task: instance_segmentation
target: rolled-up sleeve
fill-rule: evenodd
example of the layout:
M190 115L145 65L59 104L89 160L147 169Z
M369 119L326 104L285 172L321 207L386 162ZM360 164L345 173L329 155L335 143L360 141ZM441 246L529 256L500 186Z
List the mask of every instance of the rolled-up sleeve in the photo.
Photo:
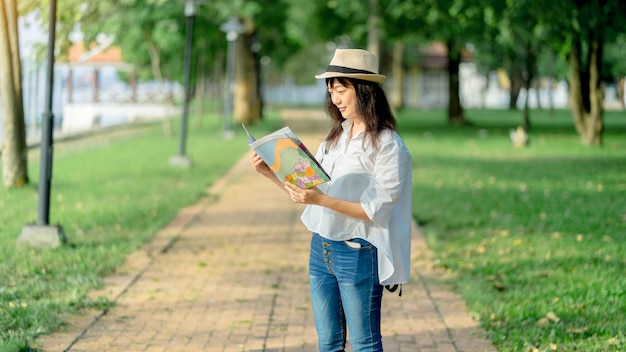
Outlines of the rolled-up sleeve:
M403 187L407 183L403 179L406 169L411 167L410 155L406 152L406 148L401 147L398 140L393 140L380 146L374 160L374 170L369 187L365 190L360 199L360 203L371 221L377 225L383 227L388 227L391 220L395 205L400 197Z

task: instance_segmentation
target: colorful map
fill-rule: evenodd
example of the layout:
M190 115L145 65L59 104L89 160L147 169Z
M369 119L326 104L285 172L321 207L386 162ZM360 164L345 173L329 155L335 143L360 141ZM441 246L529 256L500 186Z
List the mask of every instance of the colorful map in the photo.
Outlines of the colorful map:
M329 176L322 168L314 157L289 128L289 126L264 137L256 140L248 133L250 143L249 144L271 169L279 179L296 185L302 188L309 188L321 184L330 180Z

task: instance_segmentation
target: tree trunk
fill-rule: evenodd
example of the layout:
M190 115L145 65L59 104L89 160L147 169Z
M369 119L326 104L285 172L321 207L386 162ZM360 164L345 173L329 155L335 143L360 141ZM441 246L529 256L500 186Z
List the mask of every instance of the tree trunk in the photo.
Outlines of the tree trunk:
M198 56L196 80L196 96L199 100L199 110L198 117L196 121L196 127L200 128L202 125L205 113L205 101L207 100L206 91L206 84L207 80L206 73L206 50L203 46L202 48L200 48Z
M17 17L16 2L8 0L0 4L0 89L2 104L3 139L2 154L3 176L3 185L7 188L20 187L28 182L26 132L23 109L21 81L21 65L19 59L19 49L17 31Z
M224 90L226 77L223 63L225 62L225 55L224 51L218 49L215 54L215 58L213 63L212 74L212 82L216 82L211 86L212 90L211 98L219 102L215 106L215 116L220 116L224 110L224 97L226 93Z
M522 126L524 130L524 131L529 132L531 127L530 121L529 102L529 94L526 94L523 110L523 122ZM527 93L528 91L528 86L527 88Z
M368 50L379 58L379 60L381 59L380 54L380 16L378 12L378 0L369 0L369 13L367 27L368 25L367 46Z
M622 77L618 79L617 88L617 93L620 104L623 110L626 110L625 93L625 89L626 89L625 85L625 81L624 77Z
M448 119L448 124L463 124L467 123L464 114L464 110L461 104L460 98L459 79L459 69L461 56L459 51L454 44L447 42L448 56L448 68L449 90Z
M523 85L523 81L521 72L516 69L516 70L509 72L510 80L510 91L509 110L517 110L517 103L521 89Z
M529 106L530 90L535 77L536 65L536 56L533 51L530 43L527 43L526 49L525 62L525 66L524 71L522 76L523 80L524 88L526 89L526 93L524 105L523 118L523 127L526 132L529 132L531 128ZM539 106L539 93L536 97ZM536 92L540 91L539 90L538 83L537 85Z
M549 66L548 71L549 69L547 85L549 112L550 116L554 116L554 92L553 85L556 80L557 79L553 79L554 75L554 52L550 49L549 56Z
M254 30L248 30L240 35L236 43L236 60L234 94L234 105L233 107L235 119L240 122L251 124L260 120L261 114L261 100L257 88L257 77L259 76L256 72L257 66L254 61L254 56L251 47L251 41ZM249 29L254 27L248 19L245 27Z
M581 68L581 41L578 36L574 41L568 58L570 67L569 74L570 86L569 95L571 108L576 130L580 136L583 144L600 146L602 144L603 122L603 103L604 93L600 81L601 42L600 39L592 39L589 50L586 70Z
M162 82L163 78L160 66L160 55L159 50L157 45L155 45L153 41L149 40L148 50L148 54L150 57L150 63L153 76L157 81Z
M397 40L394 44L392 67L393 86L392 93L390 99L391 106L394 111L400 111L403 107L403 96L404 92L403 87L404 82L403 78L404 78L403 62L404 44L403 40Z
M537 104L537 109L539 110L543 110L543 106L541 100L541 83L540 79L535 79L533 83L534 83L533 86L535 90L535 96Z
M258 108L259 120L263 120L265 107L262 92L263 79L262 75L261 58L259 52L261 48L260 40L257 33L253 34L252 53L252 61L254 66L255 84L255 93L254 93L258 100Z
M490 88L491 82L490 76L488 72L484 77L485 79L485 85L481 91L480 93L481 95L480 108L485 110L486 106L487 94Z

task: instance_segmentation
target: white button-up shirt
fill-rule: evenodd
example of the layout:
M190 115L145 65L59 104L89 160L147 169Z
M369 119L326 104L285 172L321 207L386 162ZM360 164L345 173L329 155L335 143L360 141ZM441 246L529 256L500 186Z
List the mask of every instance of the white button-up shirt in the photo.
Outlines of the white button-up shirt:
M410 268L410 260L412 213L412 167L411 156L402 139L395 131L385 130L381 133L378 147L374 148L369 141L364 141L365 133L361 132L349 140L350 130L353 126L349 120L342 124L343 132L335 145L328 149L324 141L315 155L332 180L317 187L330 196L345 200L359 202L371 221L365 221L347 216L330 209L316 205L307 205L300 219L309 230L331 240L348 240L354 238L362 238L376 247L378 251L378 264L380 284L385 285L408 283Z

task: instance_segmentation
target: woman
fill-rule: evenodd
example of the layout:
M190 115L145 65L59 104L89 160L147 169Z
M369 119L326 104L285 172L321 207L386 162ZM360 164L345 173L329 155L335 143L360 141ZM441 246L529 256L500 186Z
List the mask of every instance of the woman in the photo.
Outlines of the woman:
M370 52L358 49L337 49L326 72L316 75L316 79L325 79L328 90L325 103L326 111L332 120L332 127L317 151L316 157L331 177L331 181L306 190L278 180L256 153L252 152L252 163L256 170L283 188L295 203L308 204L300 219L312 233L309 266L312 304L320 351L344 351L348 332L353 351L383 351L380 322L383 286L407 283L409 277L412 215L411 198L411 156L396 130L396 123L381 85L386 76L378 74L378 58Z

